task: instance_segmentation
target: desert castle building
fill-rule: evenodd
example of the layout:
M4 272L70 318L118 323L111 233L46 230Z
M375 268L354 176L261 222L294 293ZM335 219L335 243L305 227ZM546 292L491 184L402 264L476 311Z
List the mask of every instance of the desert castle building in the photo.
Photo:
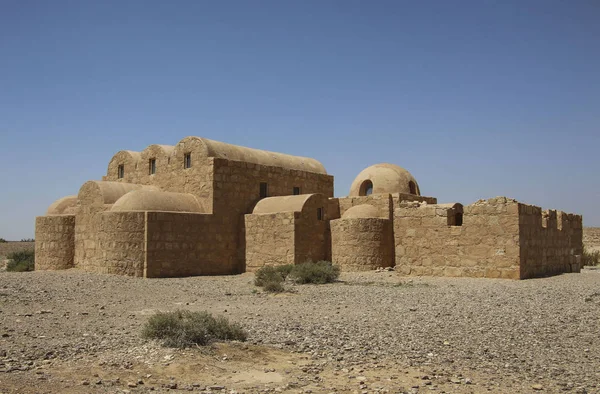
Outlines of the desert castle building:
M76 195L62 198L52 204L45 215L36 219L36 270L51 270L75 267L88 271L146 277L162 277L235 274L255 270L265 265L296 264L308 261L329 260L347 270L365 270L395 266L400 273L409 275L464 276L520 279L566 272L578 272L582 245L582 216L522 204L502 196L464 206L458 203L438 204L436 198L422 196L417 180L407 170L392 164L376 164L361 171L352 184L348 197L333 198L333 179L318 160L237 146L198 137L185 137L176 146L151 145L141 152L120 151L109 161L107 175L100 181L85 182Z

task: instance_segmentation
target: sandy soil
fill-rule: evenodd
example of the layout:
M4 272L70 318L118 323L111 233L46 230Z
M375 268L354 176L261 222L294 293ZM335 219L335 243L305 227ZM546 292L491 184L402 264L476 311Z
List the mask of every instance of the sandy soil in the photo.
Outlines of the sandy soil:
M402 278L393 272L344 274L338 284L290 286L290 292L278 295L264 293L252 285L253 275L148 280L67 270L55 272L0 273L0 393L32 393L215 392L283 392L306 393L353 392L524 393L539 392L600 393L600 270L525 281L455 278ZM143 340L139 335L146 318L157 310L174 310L179 308L210 311L242 324L250 335L247 343L216 344L212 347L176 350Z

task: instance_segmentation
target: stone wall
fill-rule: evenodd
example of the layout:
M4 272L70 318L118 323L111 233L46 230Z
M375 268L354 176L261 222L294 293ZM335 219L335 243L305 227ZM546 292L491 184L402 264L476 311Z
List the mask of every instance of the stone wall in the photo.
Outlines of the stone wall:
M51 216L42 216L36 218L35 233L35 270L54 270L72 268L74 265L74 245L75 215L53 215Z
M376 206L380 211L382 219L383 218L393 219L393 210L402 202L413 202L411 201L426 202L429 204L437 204L437 199L433 197L428 197L411 194L397 193L391 194L372 194L368 196L353 196L338 198L339 210L339 216L332 219L336 219L343 216L344 213L349 209L354 206L366 204Z
M147 212L147 253L145 277L175 277L201 275L224 275L233 273L234 260L231 254L231 250L235 250L235 245L227 241L224 235L228 229L222 221L214 215L171 212Z
M394 265L394 243L392 227L392 223L389 219L373 218L344 218L331 221L331 248L332 262L337 265L344 271L361 271L372 270L382 267L390 267Z
M260 182L267 183L268 196L283 196L293 194L294 187L300 188L300 194L307 194L320 193L328 197L333 197L333 177L329 175L301 171L222 159L214 159L214 204L213 211L220 219L223 224L223 241L236 246L229 251L236 258L236 265L233 273L245 272L246 268L245 224L244 215L251 213L255 205L260 199Z
M78 266L90 272L136 276L140 277L144 275L145 253L145 212L105 212L94 216L93 220L95 229L93 235L83 240L85 252L85 258Z
M394 219L395 256L396 270L405 275L459 276L520 279L519 218L519 204L514 200L498 197L464 207L463 226L448 225L448 210L452 208L447 205L420 205L416 203L401 204L401 207L395 210Z
M314 195L307 200L299 216L295 222L295 264L300 264L309 261L315 262L323 260L330 260L331 240L329 234L329 225L328 200L326 196L322 195ZM318 209L321 209L321 218L318 217Z
M299 264L309 261L329 260L330 254L330 244L328 214L328 198L321 194L297 196L303 198L302 204L289 211L270 213L258 213L245 215L246 261L246 271L254 271L265 265ZM286 210L291 208L286 206ZM278 199L270 199L266 201Z
M600 227L583 227L583 243L586 249L590 251L596 250L600 251Z
M192 165L189 169L183 167L185 147L174 151L172 155L167 157L158 153L156 146L152 145L139 156L139 161L132 163L128 155L118 153L109 164L107 175L102 179L110 181L154 186L163 191L194 194L202 205L204 212L212 213L213 194L213 158L192 156ZM156 174L149 174L148 166L148 157L156 158ZM123 178L118 178L118 165L125 161L125 173ZM121 158L122 155L129 160Z
M296 237L296 221L300 216L300 212L279 212L281 213L261 214L250 214L245 216L246 238L246 271L252 272L266 265L271 265L275 266L296 263L295 245Z
M563 212L553 210L543 211L540 207L522 204L518 204L519 208L519 225L521 264L521 279L558 274L566 272L579 272L579 264L576 256L582 254L582 218L578 215L567 214Z

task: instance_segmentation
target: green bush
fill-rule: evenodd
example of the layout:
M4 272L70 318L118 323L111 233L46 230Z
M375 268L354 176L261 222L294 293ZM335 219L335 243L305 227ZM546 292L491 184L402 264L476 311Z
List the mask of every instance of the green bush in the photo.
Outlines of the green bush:
M293 281L298 284L322 284L334 282L339 277L340 271L339 267L334 265L328 261L320 261L316 262L308 262L294 266L289 275L292 280Z
M4 238L0 238L0 243L6 243L7 242Z
M6 258L10 260L7 265L6 268L7 271L19 272L32 271L34 270L35 253L34 250L27 250L25 251L21 251L10 253Z
M262 286L265 291L273 293L280 293L285 291L285 287L283 285L284 280L269 280L265 282L263 282L263 286Z
M256 271L254 282L256 286L263 287L264 290L270 292L283 292L285 289L283 284L290 273L295 267L292 265L282 265L278 266L265 266Z
M25 238L27 239L21 239L20 243L21 242L35 242L35 239L29 238Z
M584 246L583 251L582 260L582 264L585 266L596 266L600 265L600 251L596 250L592 251L588 251Z
M231 323L224 317L213 317L209 312L194 312L182 310L178 310L173 312L159 312L149 318L144 327L142 333L142 337L149 339L157 339L162 341L163 346L169 347L182 348L190 347L196 345L205 345L218 340L234 340L245 341L247 337L246 332L237 323Z

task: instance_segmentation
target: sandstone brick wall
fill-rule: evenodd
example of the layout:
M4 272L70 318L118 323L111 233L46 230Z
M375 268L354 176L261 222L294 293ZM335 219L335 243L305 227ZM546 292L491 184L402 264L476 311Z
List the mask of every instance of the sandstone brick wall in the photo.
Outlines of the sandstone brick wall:
M331 246L332 262L345 271L359 271L372 270L382 267L390 267L394 265L394 243L392 227L392 223L389 219L373 218L344 218L331 221Z
M521 262L521 278L527 278L551 275L567 272L579 272L579 267L575 255L582 255L582 218L578 215L567 214L563 212L552 210L544 211L539 207L519 203L519 226Z
M409 202L413 201L426 202L430 204L434 204L437 203L437 199L432 197L428 197L410 194L400 193L386 194L372 194L368 196L351 196L342 198L338 198L339 210L340 216L336 217L337 218L341 217L349 209L354 206L366 204L375 206L381 211L381 217L386 218L393 219L393 210L402 202Z
M204 212L212 213L213 194L213 158L199 157L195 155L191 156L192 164L191 168L184 168L184 154L187 150L185 146L172 152L172 156L166 156L168 153L160 154L161 150L156 145L152 145L141 154L135 157L138 161L132 161L129 156L120 152L111 160L104 180L109 181L155 186L163 191L183 193L191 193L197 197L202 205ZM156 174L149 174L148 161L151 157L156 159ZM124 178L118 179L118 165L125 162L125 168Z
M271 265L275 266L296 263L295 245L296 237L296 221L300 216L300 212L279 212L281 213L263 214L250 214L245 216L246 238L246 271L251 272L255 271L265 265Z
M280 196L291 195L295 187L299 187L301 194L321 193L327 197L333 197L333 177L329 175L300 171L221 159L214 159L214 205L213 212L219 217L223 224L223 233L224 241L236 246L228 251L237 261L233 274L246 271L246 243L244 215L252 212L253 208L260 199L260 183L265 182L268 186L268 196Z
M86 237L82 240L84 257L79 263L79 267L91 272L136 276L140 277L144 275L145 253L145 212L104 212L93 217L94 232L79 233Z
M224 228L225 224L217 217L213 215L171 212L147 212L147 242L146 277L174 277L200 275L221 275L232 274L235 261L230 251L236 247L226 240L225 234L228 229Z
M295 264L300 264L309 261L317 262L323 260L330 260L331 240L329 235L328 206L328 200L326 196L322 195L315 195L308 199L295 223ZM318 217L317 209L321 209L322 217Z
M35 270L54 270L72 268L74 265L74 245L75 215L54 215L52 216L42 216L36 218L35 235Z
M376 207L380 213L380 217L391 219L393 208L392 202L390 194L373 194L368 196L358 196L338 198L339 204L339 209L340 217L342 217L347 210L355 206L366 204Z
M265 265L301 264L307 261L313 261L328 260L330 252L329 224L327 218L328 198L321 194L302 195L302 204L293 208L289 206L281 209L294 209L289 211L269 213L257 213L245 215L246 261L246 271L253 271ZM319 209L321 213L320 218L318 213Z
M395 210L394 219L395 256L396 270L405 275L458 276L518 279L520 275L519 224L519 204L513 200L499 197L464 207L463 226L448 226L448 206L406 204Z
M600 227L583 227L583 242L586 248L591 251L596 250L600 250Z

